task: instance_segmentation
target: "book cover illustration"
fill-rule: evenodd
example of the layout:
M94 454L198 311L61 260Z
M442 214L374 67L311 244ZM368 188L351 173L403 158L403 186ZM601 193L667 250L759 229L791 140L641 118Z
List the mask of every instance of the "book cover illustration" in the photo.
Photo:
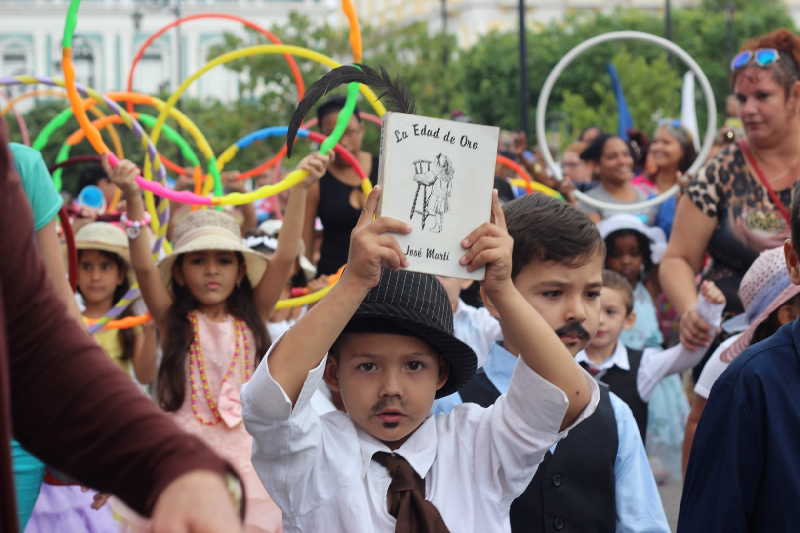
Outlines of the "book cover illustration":
M489 219L499 128L398 113L386 113L381 140L380 181L384 189L380 210L381 215L404 220L413 227L412 234L397 237L408 258L411 270L440 275L473 279L483 279L483 269L471 273L457 263L464 252L460 245L461 240L481 224Z

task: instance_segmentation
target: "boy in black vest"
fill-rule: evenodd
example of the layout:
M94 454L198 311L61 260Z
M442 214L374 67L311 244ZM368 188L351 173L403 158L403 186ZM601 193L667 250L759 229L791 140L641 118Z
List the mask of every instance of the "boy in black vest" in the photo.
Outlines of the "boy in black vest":
M596 412L550 449L530 485L511 507L512 532L556 531L588 533L632 532L667 533L669 529L636 423L629 407L605 387L601 387L601 398ZM550 325L573 356L584 348L598 327L605 248L597 228L587 216L568 204L537 193L520 198L504 205L509 234L514 238L512 278L517 289ZM485 366L458 394L462 401L490 405L508 388L510 372L516 365L518 350L505 334L506 321L499 317L505 340L493 346ZM487 308L494 309L490 295L483 293ZM440 401L454 403L452 396Z

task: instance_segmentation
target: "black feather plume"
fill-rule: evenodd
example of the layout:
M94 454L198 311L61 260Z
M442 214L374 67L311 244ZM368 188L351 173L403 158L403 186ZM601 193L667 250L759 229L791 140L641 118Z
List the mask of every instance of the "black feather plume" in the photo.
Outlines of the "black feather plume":
M382 66L378 71L364 64L358 64L354 66L347 65L341 66L330 71L308 88L304 98L297 106L290 120L287 135L288 155L291 155L293 144L298 130L306 115L318 100L337 87L352 82L358 82L369 86L377 92L379 100L385 99L389 107L400 112L413 114L415 109L414 101L406 87L401 84L397 79L393 79Z

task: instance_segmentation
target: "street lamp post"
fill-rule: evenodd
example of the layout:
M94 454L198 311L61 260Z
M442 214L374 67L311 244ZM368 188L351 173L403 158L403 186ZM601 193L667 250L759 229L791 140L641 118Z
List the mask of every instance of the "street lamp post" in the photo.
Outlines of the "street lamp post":
M665 0L665 38L671 41L673 29L672 28L672 19L671 6L672 8L671 0Z
M519 0L518 10L519 28L519 57L520 79L520 129L524 132L527 138L529 130L528 95L529 97L528 84L527 57L527 38L525 18L526 10L525 0Z

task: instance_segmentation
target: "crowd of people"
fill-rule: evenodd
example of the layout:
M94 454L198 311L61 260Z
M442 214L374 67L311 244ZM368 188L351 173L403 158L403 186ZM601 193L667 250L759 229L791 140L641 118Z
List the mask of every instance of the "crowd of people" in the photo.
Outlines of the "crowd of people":
M216 210L176 206L168 233L171 249L154 256L149 221L133 161L85 167L80 186L100 189L103 208L72 207L78 265L75 291L68 282L57 215L63 202L38 151L9 141L0 127L0 238L6 259L0 262L0 384L3 412L0 530L36 532L447 532L543 531L656 533L672 531L658 487L684 484L677 532L790 532L800 521L793 499L800 494L798 419L800 282L800 197L792 194L800 174L800 37L781 29L748 42L730 63L731 110L738 126L721 130L715 149L695 174L686 174L698 155L692 133L677 120L661 120L654 132L618 135L589 127L561 152L559 181L521 134L503 132L498 150L563 195L527 194L505 166L497 165L490 220L463 237L461 266L486 270L482 283L411 272L394 235L412 232L407 223L377 216L381 187L364 198L357 173L338 155L310 154L297 164L308 176L277 201ZM364 128L356 108L340 141L377 185L379 160L362 148ZM150 317L131 328L89 330L136 286L142 295L120 318ZM334 95L316 109L320 131L330 135L346 102ZM334 285L317 304L276 310L278 300ZM679 193L656 205L629 208L677 186ZM236 172L224 175L229 191L244 190ZM176 189L192 187L187 177L177 178Z

